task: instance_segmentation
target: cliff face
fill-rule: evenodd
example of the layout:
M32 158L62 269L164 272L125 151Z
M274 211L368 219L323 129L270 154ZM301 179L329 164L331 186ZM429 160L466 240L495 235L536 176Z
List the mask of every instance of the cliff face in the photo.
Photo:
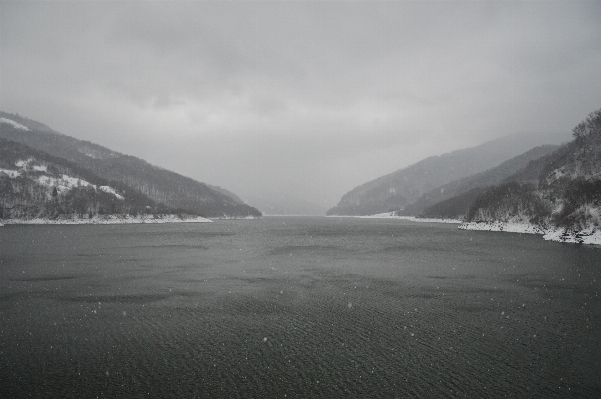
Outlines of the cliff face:
M188 213L210 217L219 217L223 216L234 217L261 216L261 212L254 208L227 194L226 190L218 190L208 185L170 171L154 166L143 160L132 156L122 154L93 143L76 139L56 132L41 123L10 114L0 113L0 137L23 144L33 149L45 152L49 155L66 160L99 178L114 181L142 194L154 202L172 209L179 209Z

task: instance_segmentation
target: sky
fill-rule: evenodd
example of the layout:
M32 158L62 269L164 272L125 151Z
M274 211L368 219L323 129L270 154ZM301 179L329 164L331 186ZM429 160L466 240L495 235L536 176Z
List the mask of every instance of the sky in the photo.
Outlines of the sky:
M572 128L592 111L601 108L601 1L418 1L297 1L293 2L109 1L0 1L0 109L38 120L65 134L103 145L206 183L222 186L243 197L280 192L329 207L336 205L342 195L358 185L431 156L480 144L492 139L517 133L570 134Z

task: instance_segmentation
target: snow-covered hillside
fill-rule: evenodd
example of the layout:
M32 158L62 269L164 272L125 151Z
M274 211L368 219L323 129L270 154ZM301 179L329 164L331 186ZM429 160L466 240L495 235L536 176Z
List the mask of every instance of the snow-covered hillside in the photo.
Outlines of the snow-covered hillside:
M10 119L1 117L0 120L0 124L8 124L17 129L20 130L26 131L30 131L30 129L25 126L14 121Z
M476 199L467 216L466 223L459 228L471 230L510 231L515 229L545 234L546 239L558 241L601 244L601 109L590 114L587 119L574 129L575 140L559 149L550 160L540 171L538 185L513 181L488 189Z
M51 200L54 189L56 189L56 194L60 195L64 195L69 191L75 188L82 187L90 187L96 191L99 190L111 194L120 200L124 200L124 197L118 193L116 189L107 185L98 186L87 181L81 178L70 176L66 174L54 175L48 171L48 166L33 158L29 158L25 160L19 160L14 163L15 169L0 169L0 173L11 179L15 179L19 177L27 179L46 188L46 198Z

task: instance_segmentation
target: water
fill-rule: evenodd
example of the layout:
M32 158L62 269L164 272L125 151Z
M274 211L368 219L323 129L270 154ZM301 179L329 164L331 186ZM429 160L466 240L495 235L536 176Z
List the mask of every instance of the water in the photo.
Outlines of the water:
M211 224L74 226L7 226L0 228L0 397L221 397L236 398L297 397L601 397L601 248L546 242L536 235L458 231L455 225L427 224L395 220L273 217L260 220L218 221Z

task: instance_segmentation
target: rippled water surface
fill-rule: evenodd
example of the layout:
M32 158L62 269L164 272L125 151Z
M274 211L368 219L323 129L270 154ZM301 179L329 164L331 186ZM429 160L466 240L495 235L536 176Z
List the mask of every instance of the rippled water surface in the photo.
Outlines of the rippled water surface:
M597 247L545 242L537 235L459 231L455 225L429 224L394 220L272 217L259 220L219 221L203 224L78 226L7 226L0 228L0 397L219 397L236 398L301 397L586 397L601 398L601 250Z

